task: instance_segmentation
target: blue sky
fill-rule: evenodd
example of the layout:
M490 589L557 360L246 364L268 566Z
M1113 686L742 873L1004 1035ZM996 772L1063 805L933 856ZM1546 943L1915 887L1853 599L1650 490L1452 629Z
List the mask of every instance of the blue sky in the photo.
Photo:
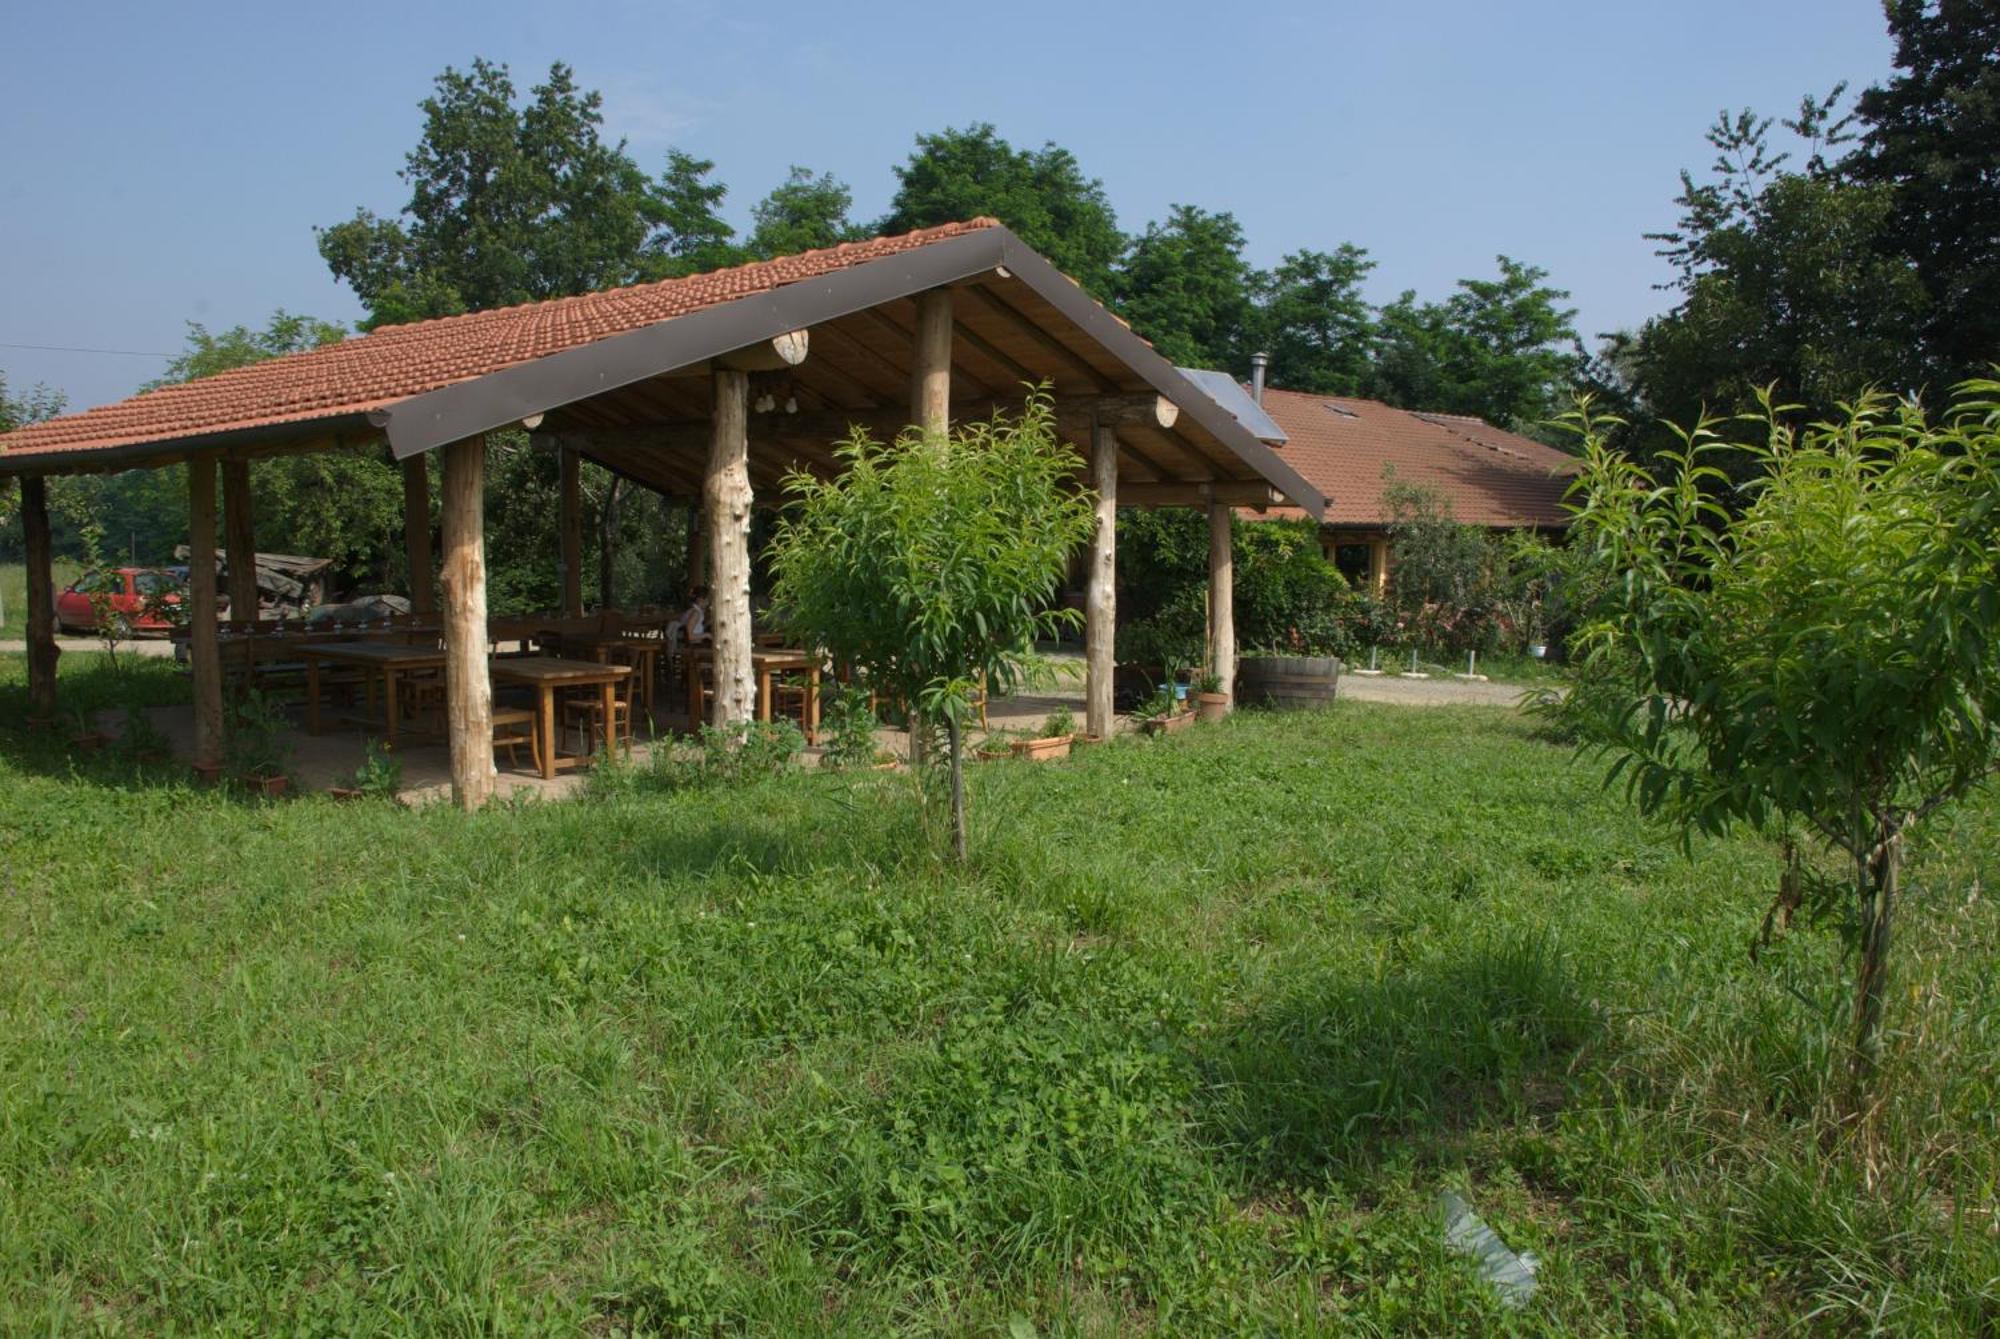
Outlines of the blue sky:
M1664 269L1641 234L1671 224L1678 169L1707 163L1701 133L1723 107L1789 113L1804 92L1883 79L1891 55L1877 0L1284 2L1226 6L1170 3L818 4L601 3L100 5L9 3L7 74L0 91L0 342L168 353L181 347L184 321L258 324L276 307L351 320L360 309L318 258L311 230L364 206L392 214L407 196L395 172L420 129L417 106L438 70L482 55L510 64L523 90L559 58L605 95L607 126L654 172L671 144L717 161L736 221L796 163L837 173L855 189L857 218L881 213L916 132L989 119L1015 144L1063 143L1103 182L1128 231L1184 202L1237 213L1260 265L1294 249L1358 242L1379 261L1371 296L1443 295L1460 276L1490 274L1497 252L1542 265L1572 294L1585 333L1634 324L1665 306ZM0 349L0 365L13 389L46 380L80 408L122 397L159 370L161 359Z

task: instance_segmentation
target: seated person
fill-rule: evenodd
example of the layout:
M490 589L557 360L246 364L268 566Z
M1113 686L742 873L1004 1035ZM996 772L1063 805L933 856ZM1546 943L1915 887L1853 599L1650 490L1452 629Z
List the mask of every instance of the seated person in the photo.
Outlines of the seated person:
M683 645L704 645L710 640L706 624L706 612L707 594L705 588L697 586L690 589L690 602L688 608L667 626L666 637L671 652L678 652Z

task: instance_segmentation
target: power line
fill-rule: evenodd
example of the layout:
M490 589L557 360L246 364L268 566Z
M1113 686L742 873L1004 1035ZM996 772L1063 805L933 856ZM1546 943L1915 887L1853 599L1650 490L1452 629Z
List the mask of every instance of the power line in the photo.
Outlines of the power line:
M65 346L54 346L25 343L0 342L0 348L106 355L135 356L166 359L170 360L180 355L143 351Z

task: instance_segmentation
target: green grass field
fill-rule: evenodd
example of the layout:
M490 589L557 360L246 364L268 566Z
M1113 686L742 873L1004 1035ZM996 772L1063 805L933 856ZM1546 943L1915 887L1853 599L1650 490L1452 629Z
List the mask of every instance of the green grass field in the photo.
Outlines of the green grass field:
M21 562L0 562L0 638L17 639L25 636L26 618L26 591L25 568ZM70 559L56 559L52 565L56 589L60 590L77 576L81 565Z
M1341 705L1325 715L1246 716L1159 742L1118 742L1059 765L983 764L972 772L975 866L958 872L923 852L907 778L800 774L726 790L617 793L467 816L365 803L235 801L111 758L76 765L53 739L22 736L18 657L0 673L0 1332L496 1332L1497 1334L1991 1333L2000 1317L1999 915L1990 896L2000 808L1989 800L1931 830L1913 871L1880 1105L1858 1130L1835 1119L1844 1006L1831 934L1798 929L1753 965L1747 953L1778 868L1757 841L1697 842L1691 860L1508 712ZM1509 1314L1440 1242L1435 1197L1451 1186L1541 1266L1539 1295ZM179 692L169 667L138 663L120 688L81 654L63 662L71 702Z

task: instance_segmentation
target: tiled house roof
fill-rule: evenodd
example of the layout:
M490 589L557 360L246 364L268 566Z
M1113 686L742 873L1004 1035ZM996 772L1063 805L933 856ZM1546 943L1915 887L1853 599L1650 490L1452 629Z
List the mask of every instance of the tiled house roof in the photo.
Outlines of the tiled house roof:
M1402 410L1371 400L1310 394L1269 388L1262 406L1289 438L1276 454L1329 499L1323 522L1329 526L1380 527L1390 520L1381 496L1391 477L1398 482L1433 486L1450 501L1454 518L1463 523L1499 527L1561 527L1569 521L1561 501L1579 462L1569 454L1475 418Z

